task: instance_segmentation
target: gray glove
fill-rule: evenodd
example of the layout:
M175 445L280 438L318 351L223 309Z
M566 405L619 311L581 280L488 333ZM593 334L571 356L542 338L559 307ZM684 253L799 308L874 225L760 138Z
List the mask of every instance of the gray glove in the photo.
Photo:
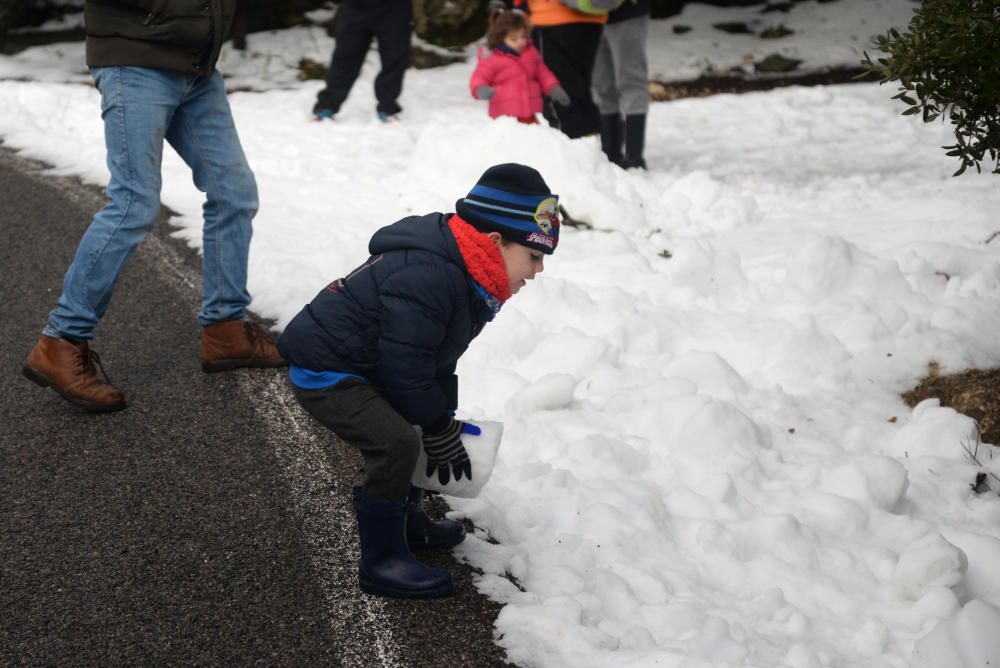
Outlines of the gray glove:
M475 93L477 99L484 100L489 100L495 95L496 91L495 89L489 86L481 85L476 88Z
M570 98L566 91L560 86L554 86L550 92L550 96L555 102L561 106L566 106L570 105Z

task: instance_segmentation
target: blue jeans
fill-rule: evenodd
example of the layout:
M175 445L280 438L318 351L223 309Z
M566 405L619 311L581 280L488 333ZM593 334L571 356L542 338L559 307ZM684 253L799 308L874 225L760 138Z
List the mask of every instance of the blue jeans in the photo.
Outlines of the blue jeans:
M186 75L158 69L131 67L100 67L91 71L100 93L110 179L106 205L94 217L81 240L74 259L64 278L63 292L42 333L50 336L89 340L107 308L118 277L133 252L154 225L160 209L161 164L165 138L192 170L195 186L207 195L203 210L203 294L197 320L202 326L221 321L245 319L250 296L246 288L248 256L253 218L258 208L257 188L236 131L220 73L207 77Z

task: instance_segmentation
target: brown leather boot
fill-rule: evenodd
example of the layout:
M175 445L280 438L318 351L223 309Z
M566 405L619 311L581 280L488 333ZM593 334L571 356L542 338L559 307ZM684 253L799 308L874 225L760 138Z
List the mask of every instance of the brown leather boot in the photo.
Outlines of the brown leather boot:
M202 343L202 370L206 372L224 371L244 367L271 368L289 365L280 355L271 336L258 324L245 321L225 321L211 324L203 328Z
M90 412L109 412L124 409L126 405L124 395L111 384L96 352L90 350L86 342L75 343L63 338L55 338L43 335L35 345L22 369L23 374L30 380L43 387L51 387L66 400ZM98 378L96 369L100 369L103 380Z

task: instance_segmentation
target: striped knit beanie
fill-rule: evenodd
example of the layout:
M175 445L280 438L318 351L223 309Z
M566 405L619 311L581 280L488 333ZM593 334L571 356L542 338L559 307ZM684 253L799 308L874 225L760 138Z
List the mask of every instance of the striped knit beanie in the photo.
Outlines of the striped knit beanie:
M552 254L558 243L559 227L558 196L551 193L538 171L528 166L512 163L505 163L488 168L466 197L456 202L456 213L478 230L486 233L496 231L509 241L532 248L547 254Z

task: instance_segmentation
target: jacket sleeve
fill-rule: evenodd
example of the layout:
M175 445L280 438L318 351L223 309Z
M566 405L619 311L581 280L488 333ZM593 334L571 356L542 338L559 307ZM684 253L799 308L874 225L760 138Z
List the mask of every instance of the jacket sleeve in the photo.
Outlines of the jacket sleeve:
M484 85L493 87L496 69L495 59L488 56L479 60L475 69L470 79L469 85L472 96L476 99L476 91L479 86Z
M452 365L449 369L440 373L437 378L437 382L441 387L446 399L446 410L453 413L457 410L458 404L458 377L455 373L455 365Z
M407 267L390 276L380 287L380 297L382 309L380 336L378 343L377 373L388 401L411 424L426 425L446 414L449 401L437 377L436 355L445 338L458 294L447 265L421 264Z

